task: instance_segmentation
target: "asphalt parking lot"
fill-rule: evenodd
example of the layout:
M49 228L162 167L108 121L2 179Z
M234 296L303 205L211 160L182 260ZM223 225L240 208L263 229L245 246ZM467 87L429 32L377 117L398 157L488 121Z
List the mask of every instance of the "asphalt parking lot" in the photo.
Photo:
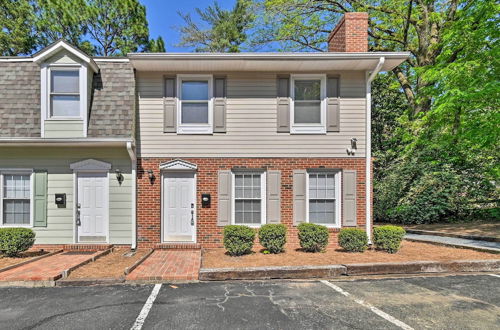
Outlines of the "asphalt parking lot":
M38 288L0 288L0 329L132 329L202 329L435 329L500 329L500 275L477 275L436 276L388 279L368 279L352 281L297 281L221 282L132 286Z

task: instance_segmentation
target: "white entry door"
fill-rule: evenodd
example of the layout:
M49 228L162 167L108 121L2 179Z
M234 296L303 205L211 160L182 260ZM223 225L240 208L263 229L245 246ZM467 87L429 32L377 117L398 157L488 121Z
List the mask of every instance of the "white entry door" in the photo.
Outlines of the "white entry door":
M187 173L165 172L163 175L163 240L166 242L195 242L196 220L195 173Z
M77 209L77 221L78 243L103 243L108 241L108 203L109 199L108 186L108 178L107 173L79 173L77 179L78 190Z

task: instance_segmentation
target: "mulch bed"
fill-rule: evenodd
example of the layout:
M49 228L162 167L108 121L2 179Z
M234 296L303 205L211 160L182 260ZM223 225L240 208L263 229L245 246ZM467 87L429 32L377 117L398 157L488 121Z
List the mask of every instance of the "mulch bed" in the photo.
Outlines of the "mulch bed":
M50 253L52 251L27 251L22 253L17 257L12 257L0 256L0 269L23 262L27 261L34 258Z
M237 257L232 257L226 254L224 249L205 249L202 256L202 268L227 268L250 267L275 266L296 266L319 265L346 264L387 262L432 261L469 260L486 259L500 259L500 254L495 254L471 250L440 246L431 244L416 242L404 241L400 250L395 254L391 254L381 251L373 250L368 250L363 253L352 253L346 252L340 249L329 249L325 252L317 253L310 253L304 252L299 249L288 249L283 253L274 255L272 254L262 254L256 248L252 254Z
M69 274L68 279L81 279L83 278L88 279L123 278L125 269L131 266L139 259L146 254L150 250L137 250L133 256L125 256L126 253L131 251L128 249L115 249L114 251L100 258L95 261L78 268Z

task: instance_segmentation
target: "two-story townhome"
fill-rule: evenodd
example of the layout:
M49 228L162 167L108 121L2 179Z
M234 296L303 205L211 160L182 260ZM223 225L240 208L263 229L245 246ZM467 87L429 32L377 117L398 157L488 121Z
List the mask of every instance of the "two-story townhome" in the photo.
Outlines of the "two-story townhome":
M360 227L371 233L371 210L372 202L370 137L371 131L371 98L370 83L378 72L391 70L407 59L408 53L368 53L368 17L366 13L347 13L329 36L329 53L249 53L227 54L199 53L141 53L127 54L135 71L138 102L136 130L138 161L137 238L140 248L167 245L221 247L223 226L233 224L257 227L267 223L284 223L288 229L288 242L297 244L297 224L304 222L322 224L330 229L332 244L336 244L336 234L341 227Z
M136 164L134 139L135 87L134 72L127 58L92 58L62 41L58 41L30 57L0 57L0 227L29 227L36 231L36 246L75 244L123 244L135 246L135 170Z

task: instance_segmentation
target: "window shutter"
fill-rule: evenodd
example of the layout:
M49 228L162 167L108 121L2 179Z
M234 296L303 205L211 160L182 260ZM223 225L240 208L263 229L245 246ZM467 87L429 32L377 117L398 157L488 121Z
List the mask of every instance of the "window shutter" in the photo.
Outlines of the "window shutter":
M289 76L278 76L277 83L277 132L290 132L290 107L289 88L290 80Z
M48 176L47 171L43 170L36 170L33 174L34 180L34 194L33 192L34 200L34 218L34 227L47 227L47 182Z
M176 104L177 106L176 97L176 79L173 77L167 77L164 81L165 90L164 93L164 132L169 133L176 132L176 122L177 118L176 112L177 114Z
M232 175L231 171L225 170L220 170L218 177L218 215L217 226L223 226L231 224L231 220L232 212L231 214L232 194Z
M339 89L339 81L338 77L328 77L327 82L327 132L340 132L340 122Z
M227 109L226 104L226 77L215 77L214 80L214 116L213 120L214 124L213 131L219 133L226 133L226 113Z
M357 226L356 215L356 170L344 170L343 173L343 226Z
M306 170L294 170L293 173L293 224L297 225L302 222L306 222L307 198L306 200L307 184L307 174Z
M281 171L267 171L267 185L266 189L267 193L267 204L266 202L267 213L266 217L267 219L267 223L272 223L279 224L280 222L281 210L280 206L281 184Z

